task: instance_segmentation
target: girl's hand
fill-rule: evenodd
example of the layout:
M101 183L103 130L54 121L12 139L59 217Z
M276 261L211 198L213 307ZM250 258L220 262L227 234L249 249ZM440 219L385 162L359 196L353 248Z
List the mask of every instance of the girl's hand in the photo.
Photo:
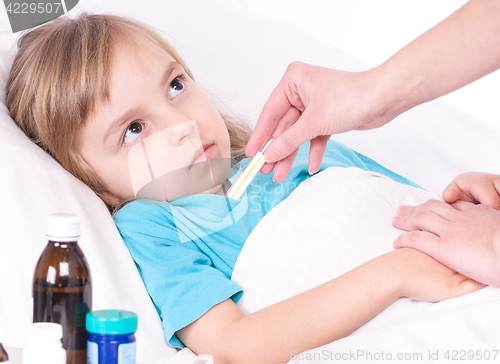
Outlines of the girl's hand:
M468 173L461 174L453 179L452 183L447 186L443 193L443 197L444 201L450 204L458 200L462 200L468 202L485 204L496 209L500 209L500 175L477 172L470 172Z
M401 278L401 296L411 298L420 301L433 302L437 302L456 297L473 292L485 287L486 285L473 280L441 264L431 257L419 251L412 248L401 248L393 253L399 253L396 261L397 273Z

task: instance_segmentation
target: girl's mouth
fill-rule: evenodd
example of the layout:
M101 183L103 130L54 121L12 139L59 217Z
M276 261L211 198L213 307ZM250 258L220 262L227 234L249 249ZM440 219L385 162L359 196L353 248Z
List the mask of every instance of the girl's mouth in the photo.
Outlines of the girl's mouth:
M213 144L204 148L204 150L198 153L196 153L194 158L191 164L191 166L200 162L208 160L212 154L214 146L214 144Z

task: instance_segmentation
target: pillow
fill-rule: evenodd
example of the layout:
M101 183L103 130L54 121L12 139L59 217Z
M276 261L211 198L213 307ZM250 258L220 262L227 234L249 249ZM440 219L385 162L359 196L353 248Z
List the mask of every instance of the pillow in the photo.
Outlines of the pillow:
M133 261L104 203L85 185L61 167L54 159L28 139L11 118L5 105L5 83L15 53L6 47L4 42L0 51L0 88L1 92L0 113L0 148L2 176L0 180L0 189L4 192L0 212L1 229L0 234L0 315L5 316L7 336L6 346L21 348L27 344L26 328L32 321L32 282L35 266L47 242L45 235L45 218L48 214L62 212L74 213L81 217L81 237L79 244L87 259L90 267L93 287L93 310L106 309L126 309L139 314L139 326L137 332L137 363L151 363L161 358L174 355L176 350L167 345L159 316L151 301Z

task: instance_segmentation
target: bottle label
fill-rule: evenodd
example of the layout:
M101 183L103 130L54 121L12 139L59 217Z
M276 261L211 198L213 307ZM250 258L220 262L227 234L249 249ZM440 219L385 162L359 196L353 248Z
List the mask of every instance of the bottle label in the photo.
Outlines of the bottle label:
M98 364L98 344L93 342L87 341L87 364Z
M118 364L135 364L136 362L136 342L131 342L131 343L119 345L118 352Z

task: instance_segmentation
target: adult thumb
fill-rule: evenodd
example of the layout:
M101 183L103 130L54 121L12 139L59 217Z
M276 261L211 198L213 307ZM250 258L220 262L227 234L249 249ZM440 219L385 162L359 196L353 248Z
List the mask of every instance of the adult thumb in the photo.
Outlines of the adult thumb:
M456 202L458 200L460 200L463 195L462 191L458 185L457 185L454 181L447 186L443 192L443 200L449 204Z
M272 163L285 158L299 148L304 143L317 136L312 131L311 125L308 125L307 120L307 109L297 121L277 136L273 137L273 140L264 153L264 158L267 163Z

